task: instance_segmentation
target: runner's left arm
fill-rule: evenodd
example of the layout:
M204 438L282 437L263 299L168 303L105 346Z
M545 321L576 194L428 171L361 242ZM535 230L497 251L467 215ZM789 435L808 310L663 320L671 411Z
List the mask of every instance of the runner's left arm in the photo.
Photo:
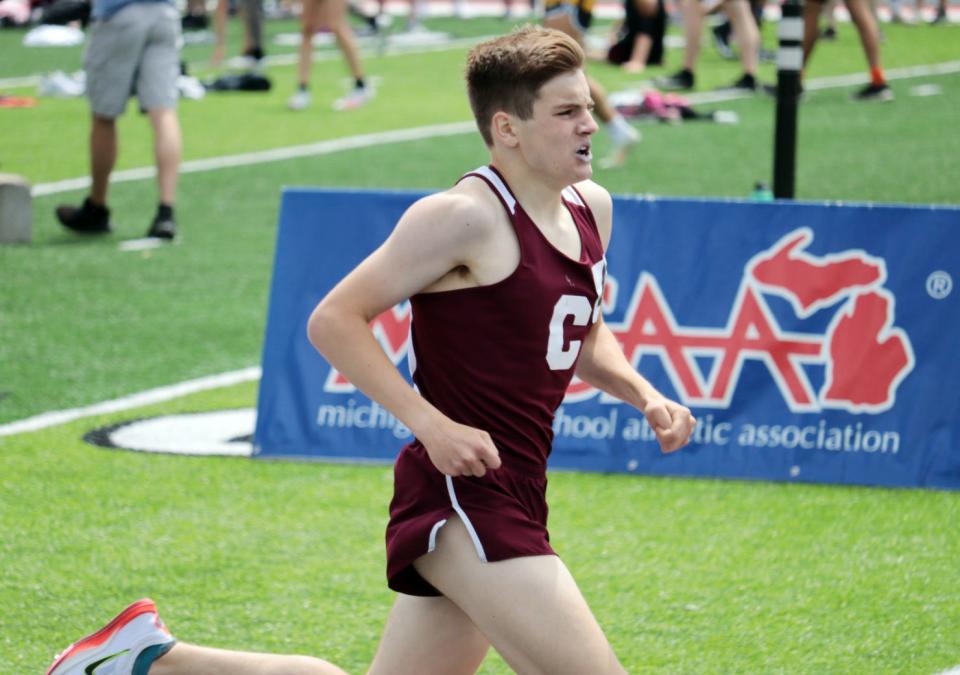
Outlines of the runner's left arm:
M696 422L689 409L682 405L665 397L635 369L624 354L620 345L610 329L600 317L588 334L582 345L576 369L576 375L585 382L641 410L655 433L664 452L672 452L687 444ZM587 201L595 218L604 249L609 243L612 231L612 199L606 190L592 181L585 181L576 185Z
M637 371L626 358L615 336L601 318L591 329L582 345L576 369L576 375L585 382L639 409L655 432L663 452L672 452L687 444L696 422L688 408L665 397Z

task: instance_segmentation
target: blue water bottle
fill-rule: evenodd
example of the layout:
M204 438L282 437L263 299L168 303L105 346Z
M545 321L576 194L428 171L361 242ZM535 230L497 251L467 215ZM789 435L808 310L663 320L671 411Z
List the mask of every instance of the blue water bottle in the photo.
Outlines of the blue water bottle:
M759 181L755 183L753 190L750 195L750 199L756 201L769 202L774 200L774 196L767 183Z

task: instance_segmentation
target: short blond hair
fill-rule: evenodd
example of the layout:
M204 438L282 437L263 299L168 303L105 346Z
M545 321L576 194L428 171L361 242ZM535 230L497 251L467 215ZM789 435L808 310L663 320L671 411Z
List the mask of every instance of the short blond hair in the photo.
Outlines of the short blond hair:
M479 130L487 146L492 146L491 120L496 111L504 111L524 119L530 119L540 89L545 83L556 76L583 68L585 56L581 47L573 38L559 31L536 26L527 25L508 34L476 45L468 54L465 74L469 100Z

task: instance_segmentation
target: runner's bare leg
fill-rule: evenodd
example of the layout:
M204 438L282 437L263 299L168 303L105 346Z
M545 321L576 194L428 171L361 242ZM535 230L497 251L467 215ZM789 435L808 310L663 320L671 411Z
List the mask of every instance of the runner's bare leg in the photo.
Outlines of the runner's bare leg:
M203 647L177 642L169 652L155 661L150 668L149 675L347 675L343 670L325 661L307 656L294 656L241 652Z
M466 528L458 518L452 517L440 530L436 550L415 561L416 570L467 615L514 670L521 675L621 675L625 673L576 584L563 562L557 556L532 556L491 563L481 562Z
M457 606L444 597L418 597L399 594L389 616L379 648L369 673L371 675L472 675L477 670L487 654L489 643L472 622Z

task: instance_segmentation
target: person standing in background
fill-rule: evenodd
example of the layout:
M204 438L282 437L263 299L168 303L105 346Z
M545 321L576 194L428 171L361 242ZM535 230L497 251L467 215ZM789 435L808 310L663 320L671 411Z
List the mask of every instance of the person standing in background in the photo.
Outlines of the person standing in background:
M171 240L176 236L174 202L182 149L182 137L176 108L178 99L177 80L180 73L180 15L172 0L94 0L88 45L84 57L88 97L92 114L90 141L91 181L90 193L81 206L63 205L57 207L56 216L65 227L79 233L90 234L109 233L112 229L107 199L109 180L117 159L118 139L116 121L124 112L132 92L136 95L141 110L149 117L153 130L159 197L158 208L147 232L148 237Z
M263 47L263 0L242 0L241 4L244 18L245 37L243 54L244 66L248 71L261 72L265 55ZM229 0L218 0L214 18L214 26L215 42L210 64L220 67L225 59L227 22L229 17Z
M730 21L739 46L739 57L743 73L740 77L725 89L730 91L759 92L763 88L757 77L757 72L761 39L756 20L749 0L721 0L722 9ZM670 91L689 90L695 88L695 69L699 58L703 32L704 10L700 0L680 0L680 10L684 27L685 43L682 68L672 75L655 80L655 84L661 89Z
M852 99L858 101L870 101L885 102L894 100L894 94L887 83L881 62L880 49L881 37L873 9L869 0L844 0L846 7L857 30L864 53L868 63L870 82L852 95ZM804 28L802 45L803 49L803 67L807 67L815 45L820 35L819 22L823 4L822 0L808 0L803 7Z
M365 77L354 33L347 18L348 13L346 0L304 0L302 14L302 38L298 55L298 88L288 101L288 107L292 110L303 110L311 104L309 85L313 54L313 36L322 27L329 28L335 36L338 46L345 58L354 80L354 86L348 94L334 102L334 110L348 110L362 106L373 98L374 94Z

